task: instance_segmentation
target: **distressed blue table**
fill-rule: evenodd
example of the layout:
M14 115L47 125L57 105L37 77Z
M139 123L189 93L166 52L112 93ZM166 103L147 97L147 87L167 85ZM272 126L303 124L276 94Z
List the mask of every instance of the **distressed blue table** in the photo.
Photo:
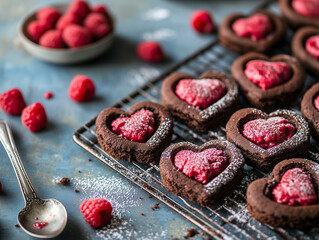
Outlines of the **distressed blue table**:
M68 212L68 222L65 230L57 239L162 239L183 238L187 233L186 229L196 227L161 203L158 210L152 211L150 207L159 202L143 191L96 159L88 160L91 156L72 141L72 132L106 107L110 106L174 63L181 60L214 39L214 35L198 35L189 27L189 17L194 10L204 8L213 13L216 22L220 23L224 16L233 11L248 12L262 2L254 0L195 1L123 0L107 0L103 2L110 8L117 21L116 38L110 50L97 59L81 64L69 66L52 65L35 59L22 49L17 38L17 26L21 18L26 12L58 1L23 0L0 0L0 93L16 86L22 90L28 105L34 102L40 102L45 106L49 120L47 127L41 132L31 133L21 123L20 117L10 116L0 112L0 118L7 120L11 126L17 146L26 169L40 196L44 198L56 198L64 204ZM22 229L15 226L18 212L25 206L13 169L4 149L0 146L0 180L4 189L0 192L0 239L33 239L24 233ZM91 229L84 221L79 209L80 204L85 198L104 197L112 203L114 209L112 222L105 228L98 230ZM68 87L71 80L77 74L84 74L95 80L97 91L96 98L92 101L80 104L72 101L68 98ZM140 61L135 54L136 44L143 40L155 40L161 43L168 57L163 64L150 64ZM63 177L69 177L72 182L68 187L56 183ZM55 97L47 101L44 96L45 91L52 91ZM78 194L73 190L78 189ZM96 3L102 1L90 1ZM201 235L195 237L200 239Z

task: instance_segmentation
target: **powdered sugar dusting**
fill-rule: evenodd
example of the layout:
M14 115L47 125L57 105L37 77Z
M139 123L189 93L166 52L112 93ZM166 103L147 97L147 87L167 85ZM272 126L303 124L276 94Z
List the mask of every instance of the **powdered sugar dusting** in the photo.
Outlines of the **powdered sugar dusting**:
M166 40L172 38L176 36L176 32L170 29L164 28L163 29L159 29L152 32L147 32L142 34L142 38L145 40L152 40L157 41Z
M170 11L168 9L162 8L154 8L149 10L145 13L145 17L143 17L147 20L159 21L168 18L170 15Z
M167 131L168 133L173 126L173 123L171 119L167 118L165 118L151 138L146 142L146 144L151 146L155 146L164 141L167 135Z

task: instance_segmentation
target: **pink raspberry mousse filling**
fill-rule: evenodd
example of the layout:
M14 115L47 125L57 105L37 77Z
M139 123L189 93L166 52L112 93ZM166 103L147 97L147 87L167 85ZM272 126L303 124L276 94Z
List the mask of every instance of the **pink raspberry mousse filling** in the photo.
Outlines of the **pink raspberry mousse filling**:
M317 110L319 111L319 95L315 98L314 103L314 105Z
M305 47L307 52L313 56L314 58L319 59L319 35L314 35L316 36L313 36L308 39L307 39L306 43L306 47Z
M292 206L298 205L302 206L316 204L317 202L317 197L313 183L311 178L309 174L300 168L294 168L286 171L282 178L280 182L272 191L273 198L277 203L286 204Z
M319 0L293 0L291 4L292 4L292 8L298 13L305 16L310 17L319 17Z
M196 107L200 109L204 109L208 107L224 96L226 89L224 83L219 80L215 79L184 79L178 82L175 92L178 97L186 102L191 106Z
M260 60L251 60L246 65L245 74L247 78L263 90L266 90L274 87L286 82L291 78L292 74L292 69L287 63L283 62L271 62Z
M232 25L232 27L234 31L238 36L251 38L253 41L257 41L266 37L273 29L272 23L271 22L268 17L263 14L259 13L258 13L246 18L241 18L235 21Z
M181 171L187 176L194 179L200 183L205 184L212 180L212 179L218 175L227 167L228 163L227 158L224 154L222 150L219 150L215 148L209 148L201 152L194 152L190 150L182 150L177 153L174 158L174 164L177 169Z
M122 137L135 142L145 143L151 136L153 134L155 126L155 118L153 112L145 109L141 109L135 113L130 117L123 117L115 119L111 124L112 130L114 133Z
M259 146L266 149L273 147L283 142L292 137L295 133L295 127L286 119L282 117L272 117L268 119L256 119L248 122L244 125L242 133L244 137L245 137Z

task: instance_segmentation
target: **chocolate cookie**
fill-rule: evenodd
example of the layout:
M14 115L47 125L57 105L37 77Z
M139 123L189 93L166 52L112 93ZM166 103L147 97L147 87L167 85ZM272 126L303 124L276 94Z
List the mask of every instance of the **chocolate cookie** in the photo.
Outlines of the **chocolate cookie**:
M240 36L235 33L233 29L233 23L239 19L246 18L247 16L242 14L236 13L231 14L224 19L219 28L219 38L220 42L228 48L234 51L242 53L253 51L264 53L269 51L273 46L277 44L285 38L286 30L286 26L282 19L276 15L268 11L264 10L261 10L256 13L260 13L266 16L270 21L272 26L272 30L265 37L255 41L250 38Z
M246 98L253 106L264 109L265 108L284 106L289 104L296 100L297 96L302 89L306 76L306 75L298 60L292 56L286 55L277 55L271 58L269 58L262 54L251 52L253 53L248 53L238 58L233 62L232 69L232 73L233 77L239 84L241 90ZM290 67L291 75L289 78L289 80L265 90L258 86L254 83L246 76L245 71L248 62L253 60L261 60L273 63L277 62L281 62L285 63ZM269 80L270 76L265 71L265 79ZM258 71L258 75L262 73L262 71Z
M306 45L306 41L311 37L315 35L319 35L319 28L309 27L306 27L299 29L295 35L294 36L292 42L292 52L295 57L299 60L304 67L316 76L319 76L319 59L317 59L308 52L305 47Z
M310 175L316 195L317 195L319 190L318 186L319 176L319 165L311 161L304 159L300 159L291 159L280 162L274 168L270 178L264 178L256 180L249 185L247 191L247 208L251 215L259 221L263 223L269 224L275 227L281 227L300 228L317 226L319 223L319 205L317 201L314 205L293 206L275 202L272 196L272 190L280 183L283 176L289 169L297 168L301 169Z
M214 140L206 143L201 146L198 146L188 142L183 142L172 145L163 152L160 162L160 172L163 185L171 192L177 195L188 199L203 206L211 205L225 196L231 193L241 181L243 175L244 159L240 151L232 144L227 141ZM174 166L174 159L177 153L183 150L190 150L199 153L210 148L215 148L222 151L227 158L228 164L226 168L214 178L207 183L203 184L187 176L181 171Z
M307 121L299 115L292 111L288 110L278 110L272 113L267 114L257 109L251 108L245 108L247 109L242 109L234 113L231 117L226 126L226 139L236 145L242 152L245 158L247 164L264 171L268 171L272 169L273 166L284 159L302 156L307 152L310 144L310 133ZM289 121L289 126L293 126L295 130L294 134L284 141L272 147L264 148L251 141L243 135L244 125L252 120L261 119L267 120L273 117L281 117ZM260 137L262 132L268 132L265 128L256 124L256 129L251 129L259 132ZM270 123L269 129L272 133L277 129L272 129L272 125ZM280 131L278 136L272 136L277 138L281 135ZM270 140L273 137L267 136Z
M202 109L190 105L185 101L179 98L176 94L176 88L179 82L184 79L188 79L195 80L195 77L186 73L173 73L164 80L162 87L162 104L169 109L171 113L177 120L191 128L204 133L213 127L225 122L238 107L238 87L235 81L230 77L222 73L215 71L208 71L200 76L198 80L211 79L216 79L222 82L225 87L225 94L213 104L204 109Z
M170 143L173 131L173 120L168 110L159 104L146 101L144 102L140 102L133 105L128 112L126 112L118 108L112 107L104 109L98 116L96 120L96 129L98 142L106 153L112 157L118 160L136 161L144 163L152 162L160 158L161 153ZM131 116L141 109L149 110L154 114L155 122L155 129L151 136L145 143L141 142L135 142L113 133L111 125L114 120L123 117L129 117Z
M298 28L304 26L310 26L319 27L319 17L312 17L303 15L295 11L292 6L292 0L280 0L279 3L279 7L284 18L292 28Z
M313 85L305 94L302 100L301 105L301 111L303 116L309 123L310 129L313 137L318 141L319 141L319 111L316 107L314 103L316 98L319 96L319 83Z

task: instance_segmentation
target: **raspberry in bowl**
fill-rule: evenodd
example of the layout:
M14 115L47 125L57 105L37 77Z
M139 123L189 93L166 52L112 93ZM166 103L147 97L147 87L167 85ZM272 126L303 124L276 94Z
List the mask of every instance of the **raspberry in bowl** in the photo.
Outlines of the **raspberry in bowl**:
M70 4L56 4L51 6L47 6L29 14L21 21L19 28L19 37L24 48L32 55L42 60L53 63L60 64L72 64L86 61L97 57L109 48L114 37L115 25L114 18L110 15L109 10L106 11L107 7L100 4L98 8L94 5L90 6L89 2L82 0L75 0Z

